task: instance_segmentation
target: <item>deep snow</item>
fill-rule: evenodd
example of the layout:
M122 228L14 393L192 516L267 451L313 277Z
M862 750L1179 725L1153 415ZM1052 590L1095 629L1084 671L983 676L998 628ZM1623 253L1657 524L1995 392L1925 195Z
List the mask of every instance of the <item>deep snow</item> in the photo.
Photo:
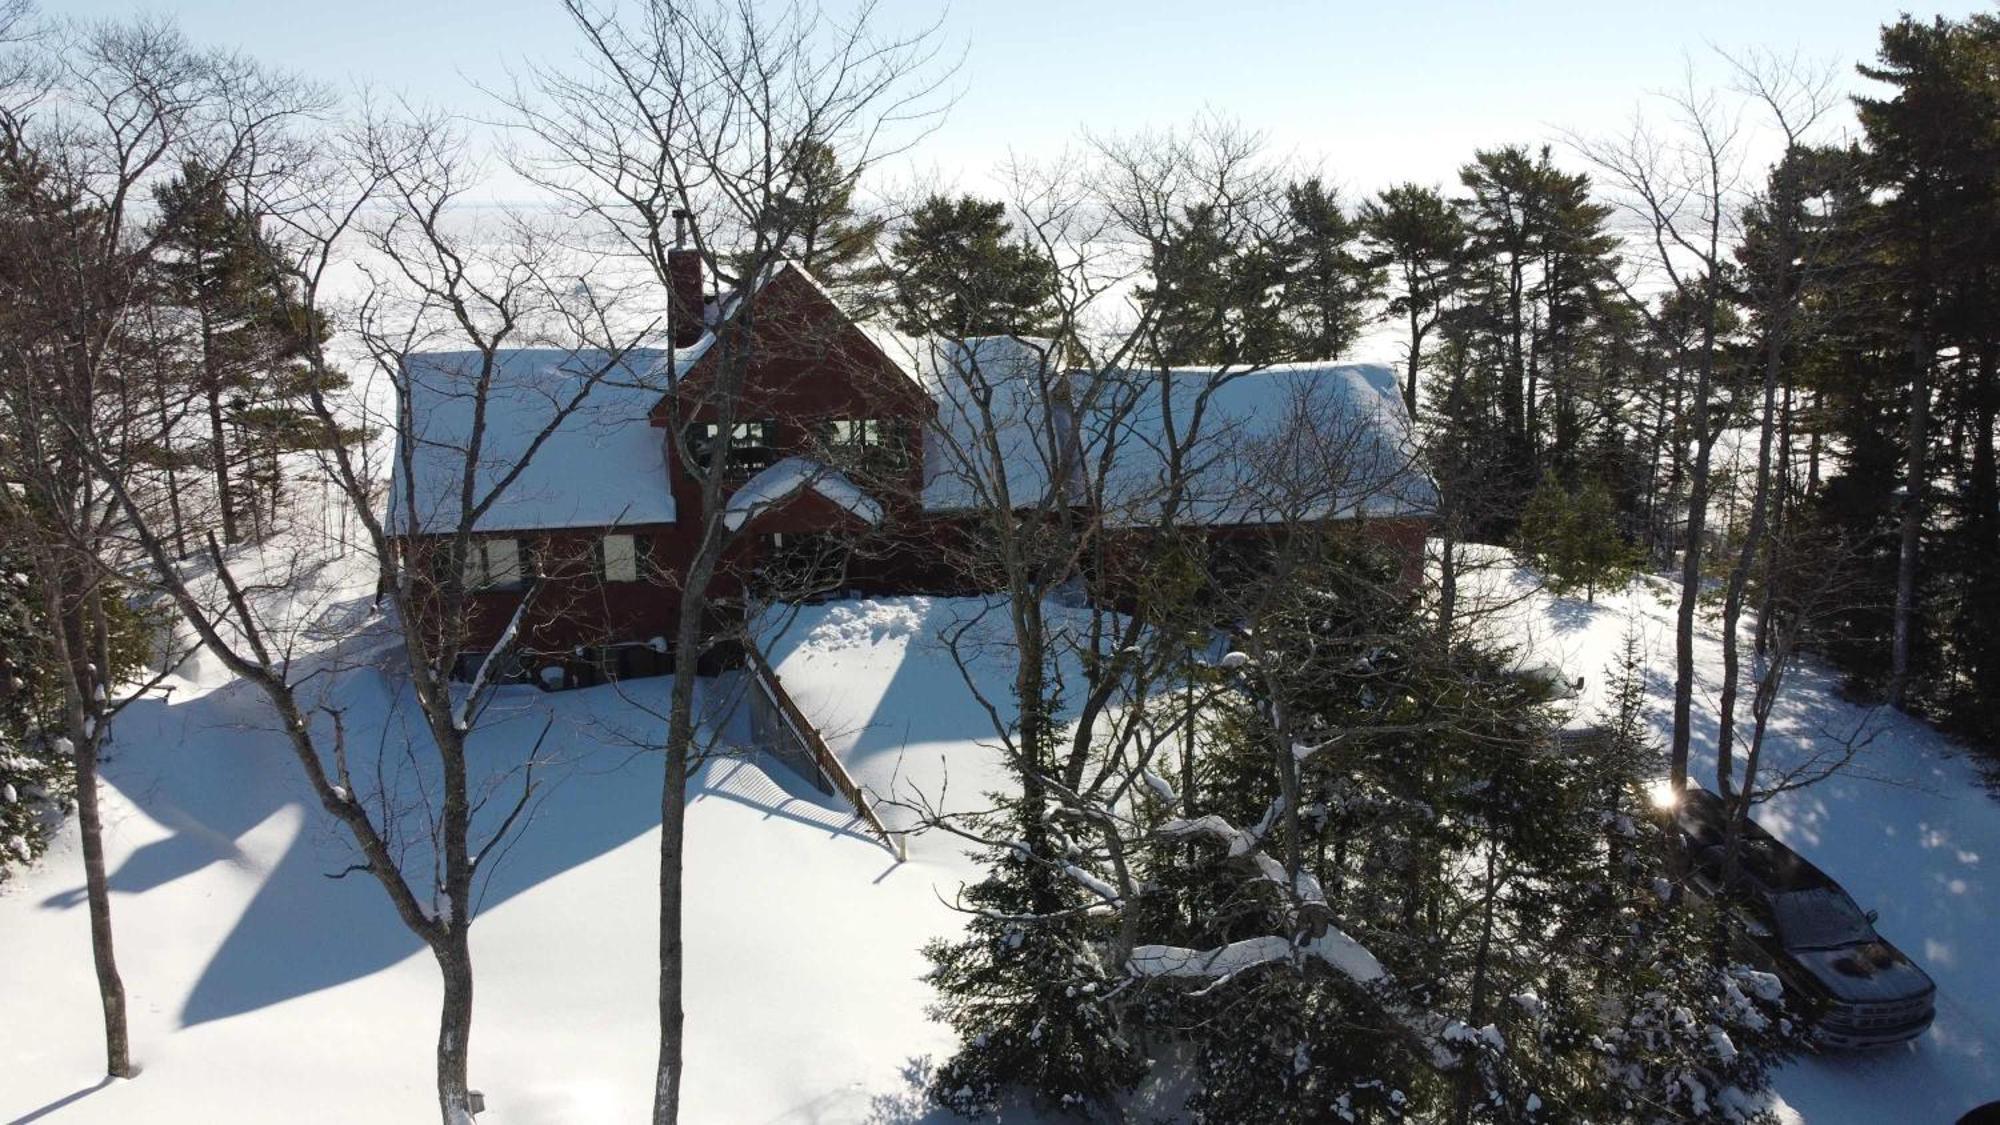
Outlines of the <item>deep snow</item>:
M366 875L326 879L353 859L350 847L307 796L254 694L196 662L171 696L137 705L117 725L106 768L107 841L139 1079L103 1084L76 841L66 830L47 859L0 891L0 1119L60 1121L428 1121L437 973ZM959 926L946 901L975 870L953 840L918 837L901 865L842 809L779 766L748 757L714 761L696 775L689 814L687 1121L921 1121L913 1082L951 1047L947 1033L926 1019L921 942ZM653 973L658 757L635 746L652 732L643 705L665 699L666 679L553 695L509 687L474 748L496 770L518 759L551 717L550 789L525 837L498 864L473 933L479 983L472 1080L489 1097L482 1123L638 1121L645 1114L654 1052ZM1880 928L1921 960L1940 984L1939 1022L1919 1044L1881 1055L1806 1059L1778 1076L1790 1117L1817 1123L1944 1121L2000 1093L2000 1019L1982 1008L2000 993L1992 924L2000 896L1985 868L2000 854L2000 813L1970 764L1921 723L1839 702L1827 675L1808 668L1779 707L1781 754L1815 739L1872 735L1854 774L1777 802L1761 819L1882 913ZM858 779L887 799L884 819L907 825L898 797L972 808L1005 780L986 723L937 637L984 608L978 600L902 598L803 606L769 645L778 673ZM1504 609L1494 628L1587 680L1582 708L1597 705L1629 620L1647 645L1653 705L1664 721L1672 610L1664 584L1649 580L1592 605L1536 592L1532 575L1504 561L1470 581ZM368 618L365 573L330 567L289 608L314 646L388 660ZM365 666L329 678L353 728L395 729L393 678ZM973 675L994 698L1004 698L1008 674L998 619ZM1707 631L1697 657L1712 677L1720 649ZM1712 728L1698 730L1697 755L1711 752Z
M1839 698L1837 676L1809 662L1791 674L1774 712L1766 753L1778 767L1851 741L1862 745L1848 771L1814 787L1779 796L1754 814L1763 825L1842 883L1864 907L1880 910L1879 931L1924 965L1938 985L1937 1022L1923 1038L1904 1047L1861 1055L1829 1055L1801 1060L1780 1073L1775 1083L1790 1119L1846 1125L1900 1122L1953 1122L1970 1107L2000 1098L2000 892L1991 868L2000 862L2000 803L1988 796L1978 767L1933 728L1891 710L1854 705ZM1501 552L1482 551L1488 565L1470 577L1482 603L1495 611L1494 632L1572 674L1587 677L1578 709L1586 715L1601 708L1629 626L1640 641L1646 663L1649 712L1663 742L1670 728L1675 587L1660 578L1644 577L1626 591L1596 599L1555 598L1538 589L1535 575ZM1713 786L1716 698L1721 666L1720 632L1712 621L1697 630L1692 773ZM1747 623L1742 648L1747 669L1750 649ZM1747 701L1738 708L1747 732Z

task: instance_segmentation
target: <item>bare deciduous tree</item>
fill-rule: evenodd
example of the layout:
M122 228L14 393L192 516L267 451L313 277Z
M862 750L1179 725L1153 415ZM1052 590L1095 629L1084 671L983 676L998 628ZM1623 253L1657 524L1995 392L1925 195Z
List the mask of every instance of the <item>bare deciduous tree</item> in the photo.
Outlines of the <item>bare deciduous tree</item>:
M661 1124L678 1120L684 1039L681 870L687 778L696 740L696 674L715 638L709 592L738 527L725 520L729 441L714 441L698 454L681 437L696 417L733 434L746 373L768 341L758 297L802 227L820 218L793 201L843 196L858 178L929 129L943 110L935 28L887 34L870 3L841 18L800 3L768 8L742 0L685 4L654 0L622 8L565 0L582 43L574 65L541 67L504 99L528 145L515 167L565 201L642 270L665 307L677 291L674 251L690 239L709 275L721 283L706 378L694 389L670 371L665 413L681 465L699 482L699 511L677 514L692 526L696 545L683 578L665 739L666 775L661 797L660 1047L652 1117ZM846 184L826 185L816 156L835 153ZM703 328L704 308L673 307L670 322Z

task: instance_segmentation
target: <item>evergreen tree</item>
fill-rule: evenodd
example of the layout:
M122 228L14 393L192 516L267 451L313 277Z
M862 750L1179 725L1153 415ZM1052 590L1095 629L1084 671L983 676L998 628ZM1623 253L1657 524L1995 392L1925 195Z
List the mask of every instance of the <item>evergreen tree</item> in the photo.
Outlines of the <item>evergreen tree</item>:
M1278 244L1267 232L1248 227L1218 204L1204 202L1190 206L1168 224L1168 235L1150 249L1149 280L1137 293L1152 320L1147 359L1162 366L1267 364L1285 358L1288 333L1284 331L1285 277Z
M1146 919L1196 949L1269 933L1288 921L1286 882L1323 891L1323 920L1300 908L1301 942L1329 923L1373 953L1388 975L1364 988L1347 975L1282 960L1194 986L1152 981L1131 1009L1159 1041L1193 1048L1189 1115L1200 1121L1650 1121L1662 1109L1696 1118L1711 1114L1723 1089L1760 1089L1771 1066L1797 1045L1774 981L1713 957L1707 912L1663 900L1653 889L1668 871L1665 833L1643 810L1661 755L1648 738L1635 653L1602 734L1556 738L1564 718L1540 683L1517 676L1507 653L1441 644L1362 553L1338 550L1285 578L1285 594L1253 623L1258 669L1206 724L1202 812L1246 829L1285 875L1247 876L1241 846L1188 853L1170 836L1148 855L1147 885L1181 901L1149 904ZM1296 817L1282 795L1271 736L1279 712L1303 742L1284 749L1300 766Z
M56 692L43 666L53 658L44 639L39 594L26 562L5 545L0 545L0 883L12 865L29 863L44 851L49 831L66 805L72 781L68 761L56 751L43 727L50 696Z
M853 172L843 166L832 148L823 142L812 142L789 159L784 190L776 195L761 220L763 237L774 243L776 256L795 260L836 297L849 314L860 319L875 314L883 299L884 277L875 255L887 221L882 216L863 214L854 203L856 185Z
M292 286L272 268L272 252L256 219L229 197L229 184L200 165L189 164L155 192L159 211L158 298L190 320L184 379L161 379L162 415L170 386L178 381L201 407L208 429L204 451L224 542L242 541L247 522L260 531L280 498L282 455L323 445L324 429L307 405L313 387L330 394L344 388L344 380L313 374L303 360L308 348L328 333L301 305ZM170 431L154 455L170 473L182 460Z
M1552 472L1545 476L1522 511L1519 533L1520 547L1554 592L1565 595L1581 589L1592 602L1597 589L1621 586L1636 571L1637 553L1618 530L1616 503L1600 475L1590 475L1579 488L1567 489Z
M1387 304L1388 314L1405 318L1407 326L1404 402L1412 418L1418 417L1419 382L1424 340L1461 284L1467 233L1458 211L1435 189L1407 183L1386 189L1379 199L1364 204L1359 224L1377 265L1387 267L1397 293Z
M1047 257L1025 242L1014 239L1004 204L970 196L950 197L933 194L918 205L907 224L895 234L890 250L895 326L907 333L961 339L992 335L1038 335L1048 331L1055 272Z
M48 837L71 809L76 784L71 760L63 750L63 687L49 635L46 589L36 575L32 560L14 544L0 543L0 882L4 882L9 865L29 863L44 852ZM112 683L125 683L147 666L152 656L152 643L165 611L139 611L126 603L112 583L102 584Z
M1276 249L1285 280L1285 317L1290 337L1289 351L1301 359L1338 359L1345 353L1369 318L1369 305L1379 296L1383 280L1381 268L1358 251L1359 225L1345 213L1335 192L1315 177L1287 186L1285 193L1287 228Z
M997 797L998 811L982 827L1002 832L1021 843L990 850L985 880L966 889L963 907L970 915L965 936L957 941L936 940L924 949L933 966L926 979L940 995L930 1014L956 1032L962 1046L933 1074L929 1093L939 1103L969 1118L993 1114L1008 1093L1025 1090L1042 1106L1083 1115L1108 1114L1114 1099L1144 1075L1143 1057L1125 1032L1113 1003L1118 967L1104 963L1105 920L1089 912L1083 893L1059 867L1078 858L1077 846L1052 824L1032 792ZM1030 750L1031 761L1051 761L1059 735L1053 721L1057 692L1048 697L1022 701L1023 708L1043 708L1042 721L1025 725L1047 744Z
M1886 646L1870 659L1889 668L1881 689L1892 703L1936 713L1990 736L2000 723L1972 673L1996 667L1991 584L2000 574L2000 523L1992 422L2000 403L2000 329L1992 312L2000 284L2000 103L2000 19L1981 13L1963 21L1903 19L1883 28L1877 63L1860 72L1889 87L1889 96L1856 98L1874 193L1872 230L1896 319L1884 346L1892 352L1899 485L1888 501L1894 512L1896 564ZM1935 488L1940 479L1957 484L1957 495Z
M1588 176L1564 174L1548 166L1545 154L1540 186L1546 228L1540 247L1540 277L1536 292L1540 304L1539 329L1528 389L1527 424L1538 461L1547 461L1563 474L1573 473L1584 450L1583 410L1592 388L1587 368L1593 327L1616 263L1617 237L1605 228L1612 209L1593 200ZM1540 405L1545 396L1552 416L1546 428L1540 423ZM1548 431L1548 457L1540 456L1543 429Z
M1473 233L1474 284L1499 360L1499 378L1496 384L1498 411L1514 467L1523 469L1529 459L1526 411L1528 353L1532 342L1534 265L1539 256L1545 231L1541 205L1542 170L1524 148L1512 146L1480 152L1460 172L1461 181L1471 194L1460 206Z
M1508 478L1522 497L1539 474L1549 446L1564 469L1582 444L1582 390L1590 383L1578 363L1588 352L1588 330L1603 304L1602 288L1614 265L1615 238L1603 228L1610 209L1592 200L1590 179L1556 170L1546 147L1536 157L1517 146L1479 152L1460 174L1470 194L1459 206L1471 233L1468 274L1470 292L1483 332L1483 353L1498 370L1493 382L1500 428L1506 437Z

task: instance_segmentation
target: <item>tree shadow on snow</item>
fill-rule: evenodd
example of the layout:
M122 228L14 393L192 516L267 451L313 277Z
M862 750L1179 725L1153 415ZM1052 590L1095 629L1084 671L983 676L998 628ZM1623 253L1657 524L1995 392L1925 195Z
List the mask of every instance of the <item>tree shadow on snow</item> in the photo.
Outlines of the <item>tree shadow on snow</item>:
M184 1027L237 1015L371 975L426 949L401 923L373 875L353 868L360 858L344 828L322 811L286 741L275 731L263 696L239 681L199 696L139 701L122 713L109 737L103 779L169 835L134 849L108 876L120 894L142 894L222 864L256 883L242 914L211 955L178 1014ZM609 686L547 695L530 687L504 688L469 746L476 800L482 776L493 784L487 804L474 818L474 840L483 839L513 807L522 783L518 770L549 723L535 772L538 789L514 842L482 867L477 907L486 910L656 828L662 764L654 722L636 703L663 710L672 680L663 677L622 685L628 699ZM432 870L425 807L436 787L427 734L402 688L381 670L359 667L328 678L320 703L345 709L351 762L363 793L395 793L402 812L390 834L420 900L429 894ZM689 801L717 795L840 834L854 832L807 784L753 783L754 768L721 761L691 778ZM289 841L261 827L289 809L303 824ZM81 887L44 900L49 909L75 909L84 903Z

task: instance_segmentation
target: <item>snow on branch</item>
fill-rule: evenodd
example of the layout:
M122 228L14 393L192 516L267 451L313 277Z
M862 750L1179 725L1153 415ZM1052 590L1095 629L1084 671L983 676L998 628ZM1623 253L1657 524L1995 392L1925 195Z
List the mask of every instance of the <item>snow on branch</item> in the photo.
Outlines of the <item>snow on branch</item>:
M1194 836L1210 836L1224 844L1230 857L1242 857L1255 852L1282 813L1284 802L1281 796L1274 801L1259 824L1248 831L1237 828L1226 819L1216 814L1208 814L1192 819L1177 818L1164 822L1158 830L1162 835L1175 838Z
M471 710L485 686L495 664L513 645L532 599L531 589L523 598L496 643L481 662L468 689L455 708L453 715L453 728L462 732L469 729Z
M1387 979L1386 971L1368 950L1339 929L1329 926L1320 936L1296 943L1283 937L1267 936L1242 940L1211 949L1195 950L1177 946L1149 945L1135 947L1127 962L1127 971L1135 977L1189 979L1219 983L1260 965L1286 963L1303 968L1314 960L1360 984L1372 984Z

